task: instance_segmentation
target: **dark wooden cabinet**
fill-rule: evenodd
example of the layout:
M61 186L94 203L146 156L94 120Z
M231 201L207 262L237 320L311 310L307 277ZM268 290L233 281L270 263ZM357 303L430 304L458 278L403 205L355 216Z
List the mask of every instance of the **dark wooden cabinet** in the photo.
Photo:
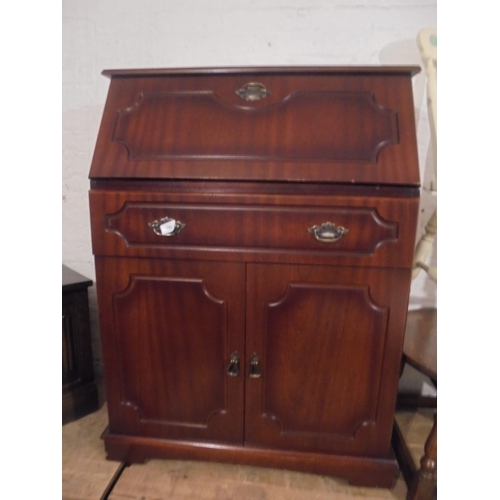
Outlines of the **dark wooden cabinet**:
M245 266L239 263L150 259L119 259L96 257L97 280L102 283L99 302L102 318L110 318L100 323L107 333L103 340L103 350L113 352L113 364L107 366L108 394L108 406L110 413L110 427L117 433L156 437L168 439L213 440L243 444L243 377L227 377L225 365L231 354L231 349L244 353L245 285Z
M150 458L183 458L226 461L339 475L358 485L391 486L397 467L390 444L408 299L419 199L411 78L418 68L316 68L105 71L111 84L91 169L90 208L109 421L104 437L108 458L138 463Z
M398 349L397 332L405 323L405 297L408 292L407 271L372 268L250 264L248 274L247 303L247 353L258 353L264 374L257 380L247 379L245 398L245 443L282 449L374 456L387 454L387 444L392 432L393 395L399 367L390 360L391 350ZM401 295L393 294L397 288Z
M88 298L88 288L92 285L92 281L63 265L62 270L62 424L66 423L81 417L98 409L98 394L94 376Z

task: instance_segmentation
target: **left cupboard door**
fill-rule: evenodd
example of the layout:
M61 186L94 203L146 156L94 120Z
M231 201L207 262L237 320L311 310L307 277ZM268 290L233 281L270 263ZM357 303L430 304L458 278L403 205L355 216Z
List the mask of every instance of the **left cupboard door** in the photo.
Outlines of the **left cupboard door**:
M244 403L245 270L244 264L194 261L115 258L96 256L96 279L109 420L110 434L145 436L177 440L199 440L237 444L243 443Z

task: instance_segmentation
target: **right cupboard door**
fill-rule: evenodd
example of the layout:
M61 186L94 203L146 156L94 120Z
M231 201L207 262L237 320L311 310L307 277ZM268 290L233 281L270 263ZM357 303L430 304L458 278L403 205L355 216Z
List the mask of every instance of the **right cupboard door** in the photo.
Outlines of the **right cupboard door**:
M389 453L410 282L410 270L401 269L288 265L247 264L247 333L246 350L247 364L245 400L245 445L314 452L380 456Z

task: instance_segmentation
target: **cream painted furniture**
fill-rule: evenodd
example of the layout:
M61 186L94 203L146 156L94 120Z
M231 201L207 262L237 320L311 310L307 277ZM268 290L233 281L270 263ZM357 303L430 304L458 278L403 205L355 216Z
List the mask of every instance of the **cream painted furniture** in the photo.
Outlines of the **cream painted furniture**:
M437 30L433 29L423 29L418 33L417 41L423 62L427 78L427 92L430 132L431 132L431 142L433 151L434 173L434 177L431 186L432 191L437 191ZM423 234L416 247L412 279L415 279L423 268L433 280L437 281L437 269L426 264L426 261L431 251L437 230L437 207L426 224Z
M431 379L433 384L437 387L437 308L427 308L408 312L406 327L402 365L409 364ZM434 500L437 496L437 415L435 415L433 426L425 444L424 453L420 461L420 469L416 468L399 426L395 422L394 435L394 448L408 488L407 500ZM430 130L433 150L434 178L430 188L436 191L436 132L437 116L436 112L437 98L437 32L431 28L420 31L417 40L427 76L427 88ZM416 278L422 268L432 280L437 281L437 268L425 264L431 251L437 230L437 210L436 208L425 226L423 234L416 246L412 279ZM417 407L422 406L422 401L418 397L412 406Z

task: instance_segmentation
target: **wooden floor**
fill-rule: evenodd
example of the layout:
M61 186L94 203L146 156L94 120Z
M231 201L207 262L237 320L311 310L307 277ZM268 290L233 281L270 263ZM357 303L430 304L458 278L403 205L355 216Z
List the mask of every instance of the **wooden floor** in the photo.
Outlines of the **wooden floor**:
M62 429L62 484L63 500L264 500L351 500L355 499L372 500L391 499L404 500L407 489L401 474L393 489L362 488L349 486L345 481L330 477L279 470L233 465L171 460L152 460L143 465L124 466L117 462L107 461L100 435L108 423L105 404L99 411L74 422L65 425ZM433 410L422 409L410 412L398 412L397 419L403 433L409 441L412 453L416 462L423 453L423 445L432 425Z

